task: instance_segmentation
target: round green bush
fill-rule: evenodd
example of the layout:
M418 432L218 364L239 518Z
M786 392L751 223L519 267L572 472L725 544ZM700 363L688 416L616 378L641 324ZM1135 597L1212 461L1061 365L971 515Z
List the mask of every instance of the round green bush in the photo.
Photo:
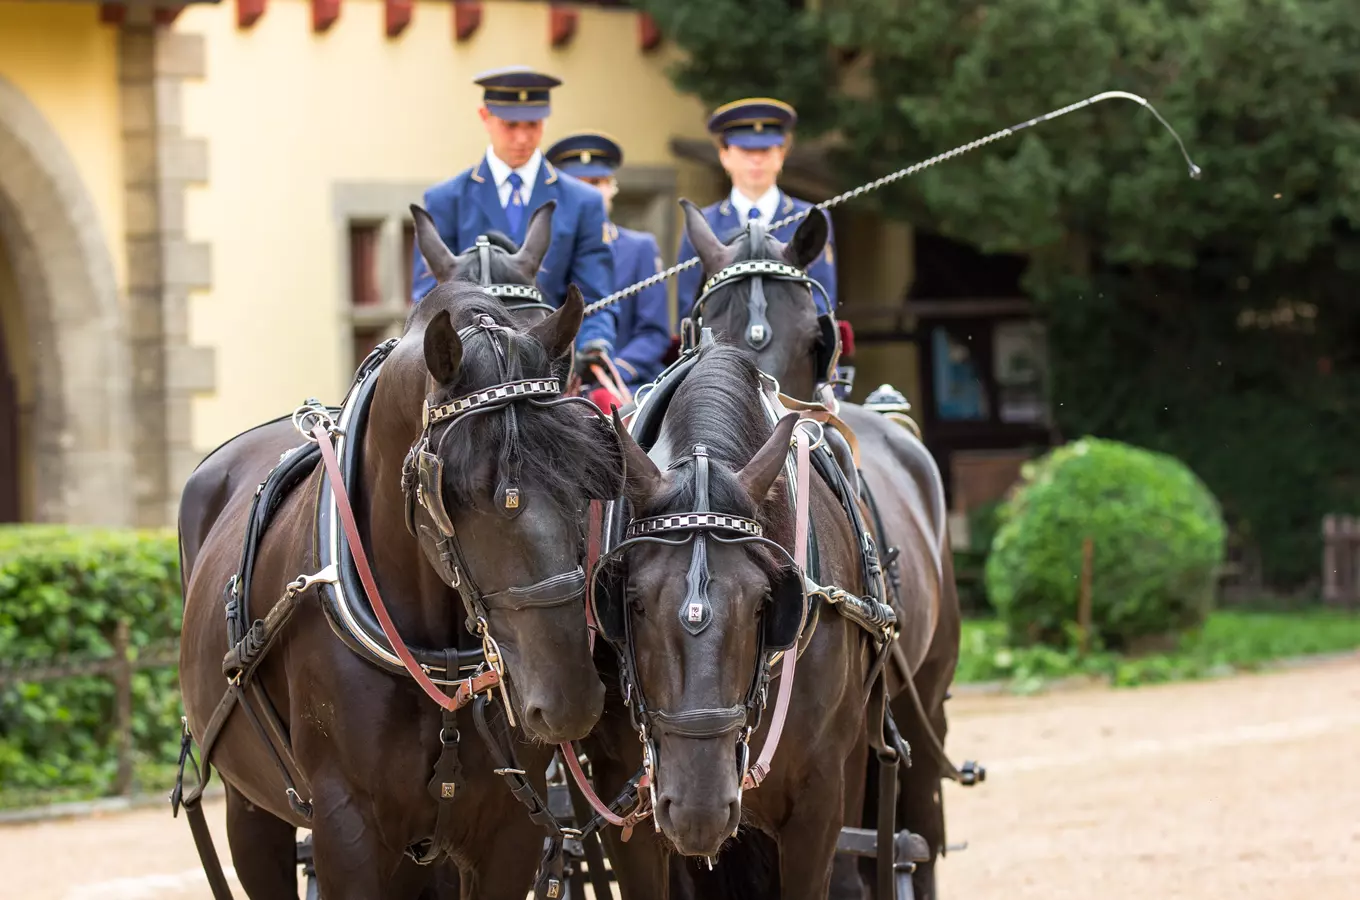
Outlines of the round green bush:
M1143 639L1173 635L1202 623L1213 604L1219 569L1224 557L1226 529L1217 500L1187 467L1174 458L1113 441L1087 437L1057 449L1024 467L1023 481L1003 508L985 571L987 593L1016 643L1044 643L1062 646L1072 643L1078 614L1083 539L1090 537L1093 545L1091 595L1093 637L1110 650L1128 650Z

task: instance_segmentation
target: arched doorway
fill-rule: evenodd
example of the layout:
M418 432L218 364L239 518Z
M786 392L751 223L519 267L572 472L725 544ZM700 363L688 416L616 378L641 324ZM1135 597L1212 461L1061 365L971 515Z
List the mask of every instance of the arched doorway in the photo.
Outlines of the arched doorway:
M18 290L5 248L0 243L0 523L18 522L25 518L25 504L21 496L22 489L20 451L21 439L20 395L18 382L19 370L12 358L18 355L10 348L22 330L18 322L20 312Z
M62 141L42 115L16 87L0 77L0 251L5 254L11 297L1 297L11 309L4 315L6 376L0 373L0 416L0 429L7 430L15 449L7 466L4 446L0 446L0 480L14 483L16 513L36 521L124 525L132 521L130 371L111 255L90 196ZM3 398L6 384L17 400L7 407ZM24 393L31 395L31 404L18 402ZM0 505L7 488L0 486Z

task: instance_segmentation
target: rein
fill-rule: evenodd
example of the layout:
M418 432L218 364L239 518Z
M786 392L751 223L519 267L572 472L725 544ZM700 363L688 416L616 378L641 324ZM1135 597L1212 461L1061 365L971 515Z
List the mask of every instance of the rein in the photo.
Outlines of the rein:
M335 426L327 420L317 421L311 429L309 438L318 444L337 502L346 536L366 595L390 644L411 676L431 700L447 711L456 711L466 706L477 695L502 686L502 661L490 635L483 635L483 640L490 643L490 653L485 650L489 670L461 680L453 696L447 695L436 686L415 659L394 625L375 582L359 532L337 458L331 443L329 429ZM309 412L308 416L316 416L316 412Z
M784 652L780 676L781 682L770 728L757 760L743 777L743 789L753 789L759 786L769 772L787 718L799 652ZM810 467L810 443L805 429L799 428L795 430L797 479L794 559L800 571L806 573L809 519Z

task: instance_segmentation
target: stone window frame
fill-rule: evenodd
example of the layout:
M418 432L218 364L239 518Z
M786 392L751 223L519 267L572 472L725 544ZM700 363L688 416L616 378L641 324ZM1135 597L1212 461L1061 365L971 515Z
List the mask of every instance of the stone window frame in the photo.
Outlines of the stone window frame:
M374 329L381 331L378 341L400 335L411 305L407 287L410 263L406 234L413 224L409 208L412 203L421 203L429 184L410 182L345 182L334 185L332 203L338 279L337 316L340 323L337 349L342 383L349 384L360 361L354 351L356 333ZM374 262L380 303L357 308L352 302L353 290L350 244L351 228L366 225L376 227L378 237Z

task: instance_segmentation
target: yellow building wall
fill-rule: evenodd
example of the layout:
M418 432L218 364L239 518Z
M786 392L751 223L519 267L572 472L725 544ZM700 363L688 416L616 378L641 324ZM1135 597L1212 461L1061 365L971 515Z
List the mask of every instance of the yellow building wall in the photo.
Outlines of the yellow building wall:
M544 146L572 130L608 131L622 142L630 165L671 165L668 141L673 135L704 136L704 110L697 100L677 94L665 74L670 50L644 55L638 47L635 12L582 8L574 41L562 50L550 47L547 3L486 3L479 31L468 42L455 42L448 2L417 2L412 21L400 38L384 37L382 4L374 0L348 0L328 33L311 32L309 4L301 0L274 0L251 30L237 30L234 3L187 7L174 27L205 37L207 78L185 86L185 134L208 139L209 184L189 190L188 238L211 244L213 285L191 303L191 343L216 348L217 390L194 403L194 444L204 450L259 421L290 411L307 396L338 402L348 382L341 374L349 299L342 292L344 248L331 206L336 182L437 183L476 163L487 142L479 117L480 91L470 80L480 71L513 63L539 67L562 79L545 129Z
M123 250L124 208L121 126L118 83L117 30L100 22L97 3L21 2L0 1L0 76L19 89L33 104L61 138L93 201L112 260L121 298L125 296L127 259Z

